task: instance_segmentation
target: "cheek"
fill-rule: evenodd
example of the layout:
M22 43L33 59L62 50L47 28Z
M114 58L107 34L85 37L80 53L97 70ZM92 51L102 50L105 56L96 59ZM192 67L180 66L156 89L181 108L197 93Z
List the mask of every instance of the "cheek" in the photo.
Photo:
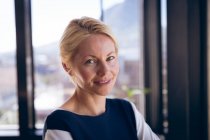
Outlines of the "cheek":
M118 75L119 71L119 63L117 63L116 68L116 75Z
M116 62L111 65L112 69L112 70L116 76L118 75L119 71L119 64L117 60Z
M94 73L90 71L92 70L87 69L83 69L79 71L79 75L81 76L79 76L81 80L86 81L88 81L92 78L93 74L91 73Z

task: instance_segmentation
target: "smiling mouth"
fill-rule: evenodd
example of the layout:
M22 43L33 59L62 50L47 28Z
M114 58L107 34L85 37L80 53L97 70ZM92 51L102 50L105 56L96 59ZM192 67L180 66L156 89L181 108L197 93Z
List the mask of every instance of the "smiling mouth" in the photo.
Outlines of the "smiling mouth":
M105 85L110 83L112 81L110 80L101 80L93 82L98 85Z

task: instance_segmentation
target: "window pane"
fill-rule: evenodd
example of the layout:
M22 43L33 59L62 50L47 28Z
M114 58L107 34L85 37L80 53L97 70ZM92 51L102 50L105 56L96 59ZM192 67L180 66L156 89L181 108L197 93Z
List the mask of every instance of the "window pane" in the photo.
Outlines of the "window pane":
M120 71L115 89L113 92L113 96L128 99L134 102L137 106L140 111L144 114L144 93L147 91L143 89L143 50L143 0L115 0L114 4L112 0L104 0L103 2L104 16L104 20L112 29L119 43L119 51Z
M167 9L166 4L167 6L166 0L161 0L161 35L162 51L162 86L163 106L163 124L163 131L166 135L168 132L168 98L167 77L167 58Z
M0 46L0 98L0 129L16 128L17 130L18 122L17 101L17 88L16 90L17 85L16 81L16 62L15 53L16 43L15 28L14 7L14 0L0 0L0 19L1 17L0 24L0 39L1 37Z
M94 0L89 1L79 0L32 0L32 30L34 51L35 69L35 99L36 121L36 127L40 128L43 124L46 115L66 100L73 93L74 87L68 78L68 77L62 68L60 61L59 54L58 42L61 37L64 30L67 25L71 19L76 18L83 16L88 16L96 18L100 18L100 0Z

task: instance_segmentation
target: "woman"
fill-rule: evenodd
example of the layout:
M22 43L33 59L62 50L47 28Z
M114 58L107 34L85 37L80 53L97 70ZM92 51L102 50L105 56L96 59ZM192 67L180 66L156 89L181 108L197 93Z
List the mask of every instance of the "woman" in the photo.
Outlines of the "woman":
M59 108L50 114L47 118L45 124L44 134L43 136L44 140L157 140L159 139L152 131L149 126L145 123L144 119L133 104L127 101L120 99L110 99L106 98L114 86L119 71L118 56L118 49L116 41L108 27L102 22L92 18L86 17L82 17L84 18L72 20L66 29L60 43L60 53L63 67L71 78L76 87L75 92L72 97L68 100Z

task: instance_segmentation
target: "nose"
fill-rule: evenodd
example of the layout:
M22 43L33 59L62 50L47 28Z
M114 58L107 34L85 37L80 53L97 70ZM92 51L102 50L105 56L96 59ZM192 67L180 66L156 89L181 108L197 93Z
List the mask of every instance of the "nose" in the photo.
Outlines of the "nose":
M99 76L103 76L106 75L106 74L109 70L109 65L105 62L103 62L98 65L98 69L97 73Z

